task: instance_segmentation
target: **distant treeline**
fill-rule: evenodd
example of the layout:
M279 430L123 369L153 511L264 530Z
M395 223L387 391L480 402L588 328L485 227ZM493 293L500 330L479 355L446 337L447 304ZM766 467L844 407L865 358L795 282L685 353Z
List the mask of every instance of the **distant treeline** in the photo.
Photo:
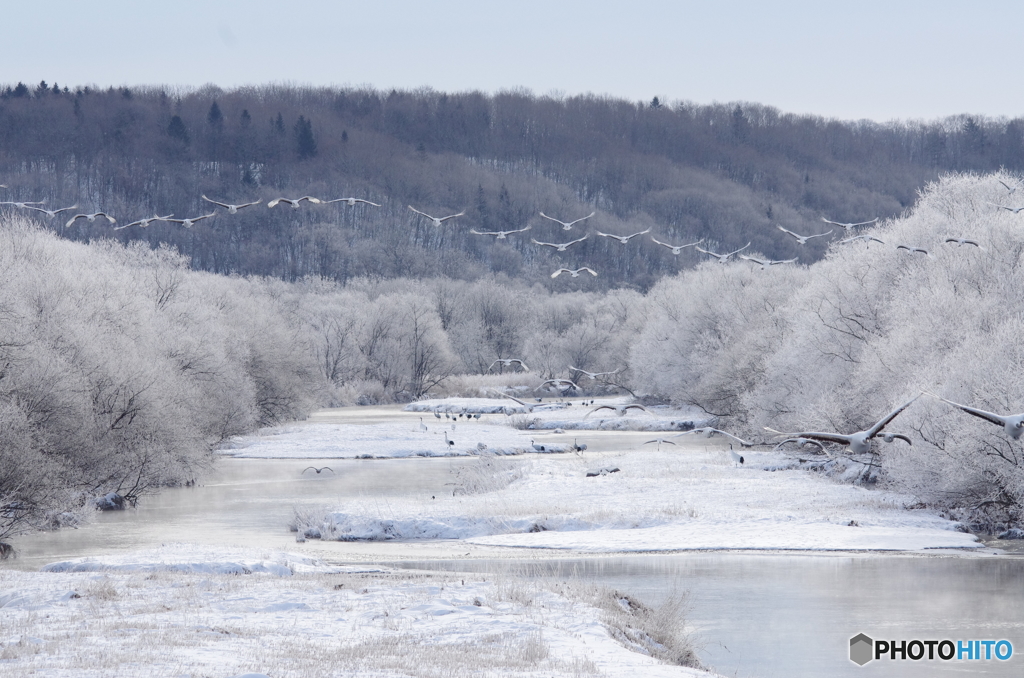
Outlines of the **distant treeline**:
M197 269L298 279L311 274L333 279L447 276L470 281L492 273L534 281L558 291L628 285L644 291L662 277L693 266L704 256L690 249L677 256L643 237L624 245L594 235L594 230L625 235L651 227L651 235L676 245L701 239L708 248L736 249L751 241L750 251L780 259L798 256L807 264L824 254L825 237L802 247L773 227L777 224L806 235L828 230L821 217L850 222L898 215L913 203L920 188L946 171L1024 169L1024 121L962 116L931 122L849 122L786 114L759 104L698 105L682 102L637 102L594 96L555 98L515 90L496 94L264 86L235 89L71 88L45 83L0 89L0 185L0 200L44 200L50 209L73 205L114 214L121 223L155 214L191 217L211 211L201 194L230 203L264 198L261 206L201 222L190 229L164 222L117 231L114 237L175 245ZM281 196L363 197L383 207L335 205L266 209L266 200ZM109 225L80 221L65 230L58 216L52 226L70 238L86 240L111 234ZM597 269L598 277L549 279L548 274L561 266ZM439 216L466 210L466 215L437 228L408 209L408 205ZM568 232L538 216L539 211L567 221L596 211L598 215ZM590 232L590 238L562 252L532 244L529 238L558 243ZM469 234L469 230L512 230L530 224L533 230L504 239Z

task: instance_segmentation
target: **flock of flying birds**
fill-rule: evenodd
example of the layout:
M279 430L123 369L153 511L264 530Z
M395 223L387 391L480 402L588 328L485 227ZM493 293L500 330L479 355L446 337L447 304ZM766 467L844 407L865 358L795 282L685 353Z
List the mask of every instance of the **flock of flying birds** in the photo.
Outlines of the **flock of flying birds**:
M103 218L115 231L133 227L146 228L152 223L160 221L179 224L189 229L198 222L217 216L214 210L209 213L187 218L175 218L173 214L162 216L157 214L120 225L114 216L101 211L90 213L74 213L64 224L65 229L71 226L81 218L91 222ZM734 256L765 268L774 265L795 263L799 258L780 260L765 259L741 254L751 243L727 253L720 253L701 247L702 240L676 245L659 240L651 235L651 241L670 250L676 257L684 250L691 247L725 264ZM318 205L344 203L351 208L359 204L377 207L381 205L362 198L350 197L331 199L320 199L309 195L296 198L279 197L268 202L267 207L272 208L286 203L297 210L303 201ZM76 210L78 205L53 210L42 207L45 201L0 201L0 205L39 212L51 219L63 213ZM236 204L221 202L202 195L203 200L234 215L240 210L262 204L262 200ZM531 237L532 244L544 247L550 247L557 252L566 252L568 248L588 239L590 233L561 243L540 241ZM832 236L834 229L812 235L802 235L777 224L779 230L792 237L802 246L813 239ZM501 241L511 235L525 232L533 228L528 225L518 229L491 231L470 230L470 234L495 237ZM575 226L596 215L596 211L571 221L563 221L540 212L540 216L561 226L563 231L570 231ZM588 265L573 269L560 267L550 275L555 279L565 272L575 279L586 273L597 277L597 272ZM448 221L465 215L465 211L438 218L409 205L409 209L439 227ZM594 231L596 236L612 239L626 246L632 239L651 233L649 229L626 235L621 235ZM849 233L855 228L877 223L877 218L868 221L849 223L835 221L822 217L825 223ZM882 240L874 236L863 234L841 239L840 244L862 241L868 244L874 242L885 244ZM962 237L948 237L944 242L973 246L983 249L978 241ZM925 248L900 243L895 249L932 256ZM1024 212L1024 207L1014 207L992 203L996 207L1016 213ZM1017 188L1000 181L1011 195Z
M94 222L100 218L104 219L115 231L137 226L144 229L152 223L160 221L180 224L186 228L190 228L200 221L217 216L215 210L207 214L180 219L171 214L163 216L157 214L120 225L115 217L105 212L100 211L92 213L76 213L65 222L64 227L69 228L79 219L85 219L89 222ZM303 196L295 199L283 197L272 200L266 205L271 209L280 204L287 204L297 209L304 200L314 204L330 204L343 202L350 206L362 203L377 207L381 205L364 199L351 197L323 200L310 196ZM62 213L76 210L78 205L52 210L40 207L46 201L0 201L0 206L10 206L16 208L37 211L51 219ZM225 209L228 214L237 214L239 210L261 204L263 199L236 205L213 200L202 194L202 200ZM0 189L8 186L0 184Z
M790 443L815 445L825 451L824 443L846 446L853 454L865 454L871 452L871 441L878 438L890 444L899 439L911 445L910 437L897 433L884 433L883 429L917 399L919 395L892 411L868 429L848 434L809 431L784 433L766 427L767 431L784 438L775 448ZM116 218L104 212L76 213L67 220L63 227L71 227L79 218L93 222L102 217L116 230L138 226L144 228L157 221L176 223L188 228L203 220L216 216L215 212L177 220L173 214L143 218L118 226ZM1001 415L958 403L927 392L921 392L951 405L966 413L1002 427L1009 437L1017 441L1024 432L1024 414ZM796 262L797 258L782 260L767 260L738 254L749 247L751 243L731 252L720 254L700 247L701 240L681 245L672 245L650 236L652 242L670 249L674 256L690 247L725 264L734 255L763 267ZM342 202L351 207L360 204L378 207L382 205L360 198L351 197L323 200L309 195L296 198L277 198L267 203L268 209L286 203L297 210L303 201L313 204L330 204ZM45 201L0 201L0 205L40 212L51 219L62 213L76 210L78 205L52 210L41 207ZM692 434L723 435L746 447L767 444L747 441L720 429L701 427L680 433L673 437ZM580 388L570 379L548 379L534 390L556 389L563 396ZM261 204L262 200L238 204L220 202L201 195L203 200L234 214L240 210ZM534 244L553 248L556 252L566 252L569 247L588 239L589 233L561 244L531 240ZM813 235L800 235L777 224L778 229L804 245L813 239L832 235L835 229ZM409 206L413 212L429 220L435 226L441 226L447 221L463 216L465 211L442 217L436 217ZM494 236L498 239L530 230L530 225L520 229L492 231L469 230L474 235ZM823 217L822 221L850 233L854 228L877 223L878 219L853 223L837 222ZM597 236L616 240L626 246L631 239L650 233L649 229L628 235L619 235L595 231ZM597 212L566 222L539 212L540 216L561 225L564 231L572 230L573 226L593 217ZM585 266L576 269L560 268L550 275L553 279L566 272L575 278L585 272L597 277L597 272ZM525 371L530 370L522 360L513 358L500 358L489 366L489 371L496 365L510 367L515 364ZM634 408L647 411L642 405L631 404L618 407L603 404L587 414L603 409L611 409L621 415ZM594 380L616 374L620 371L595 373L569 366L571 371ZM864 234L843 239L838 243L845 244L859 241L885 243L877 237ZM961 237L947 237L944 242L983 248L977 240ZM895 249L932 256L925 248L900 244ZM1024 208L991 203L998 208L1019 214ZM644 444L674 444L671 440L659 438ZM1000 181L1011 196L1018 189ZM745 458L733 451L732 458L741 465ZM507 395L531 412L533 406ZM322 469L313 469L319 474Z

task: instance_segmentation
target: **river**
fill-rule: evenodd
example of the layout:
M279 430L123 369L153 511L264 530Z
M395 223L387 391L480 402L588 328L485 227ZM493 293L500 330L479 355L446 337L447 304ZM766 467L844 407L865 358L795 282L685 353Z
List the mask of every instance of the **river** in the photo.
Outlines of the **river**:
M688 591L687 625L701 638L700 658L710 667L727 676L1020 675L1024 649L1024 559L1012 555L981 557L951 553L938 555L820 554L701 552L567 558L556 553L468 546L458 542L296 543L288 525L296 509L327 505L351 497L373 498L386 513L389 499L421 492L424 496L446 492L453 473L466 459L331 460L270 460L225 458L201 486L171 489L144 500L136 510L102 513L84 527L18 538L20 557L1 566L35 570L46 562L177 542L237 545L303 551L335 562L379 562L407 568L443 569L538 578L579 578L605 584L649 604L658 604L674 592ZM847 659L850 637L862 632L876 639L1009 639L1020 654L1009 661L874 661L860 668ZM306 466L331 467L317 474Z

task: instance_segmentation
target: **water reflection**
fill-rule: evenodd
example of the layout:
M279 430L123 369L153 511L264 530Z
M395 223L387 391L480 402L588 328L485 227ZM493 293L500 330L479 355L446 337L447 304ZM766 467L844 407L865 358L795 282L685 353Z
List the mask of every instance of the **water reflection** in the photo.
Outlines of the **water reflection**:
M694 553L660 556L568 559L511 563L504 561L431 561L395 563L401 567L454 570L595 581L628 593L650 604L658 604L676 589L689 591L690 610L686 619L705 641L701 659L727 676L828 676L1023 675L1024 659L1024 559L1005 557L980 558L889 556L816 556ZM849 638L861 632L878 639L1009 639L1018 653L1008 662L877 661L860 668L847 660Z
M295 547L294 537L287 530L296 509L331 506L352 498L372 497L384 502L390 497L427 496L450 491L453 470L472 460L458 459L334 460L314 462L319 467L330 465L336 473L305 471L310 460L223 459L204 484L194 487L172 488L144 498L136 509L99 513L84 528L30 535L16 540L20 558L3 566L32 569L57 560L152 547L170 542L286 548Z

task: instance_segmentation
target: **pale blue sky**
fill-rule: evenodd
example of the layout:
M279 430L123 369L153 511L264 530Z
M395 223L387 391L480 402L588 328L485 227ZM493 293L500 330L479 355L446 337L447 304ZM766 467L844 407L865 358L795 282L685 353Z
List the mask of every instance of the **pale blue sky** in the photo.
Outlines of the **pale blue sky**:
M429 87L442 91L496 90L525 87L538 94L591 92L638 100L686 100L698 103L749 101L775 106L783 111L849 119L931 119L959 113L1014 117L1024 115L1024 91L1018 86L1024 14L1024 1L893 0L753 2L519 0L515 2L378 0L374 1L164 0L159 2L120 0L21 0L1 3L5 33L0 45L0 83L55 81L63 85L218 85L225 88L249 84L369 85L380 89Z

